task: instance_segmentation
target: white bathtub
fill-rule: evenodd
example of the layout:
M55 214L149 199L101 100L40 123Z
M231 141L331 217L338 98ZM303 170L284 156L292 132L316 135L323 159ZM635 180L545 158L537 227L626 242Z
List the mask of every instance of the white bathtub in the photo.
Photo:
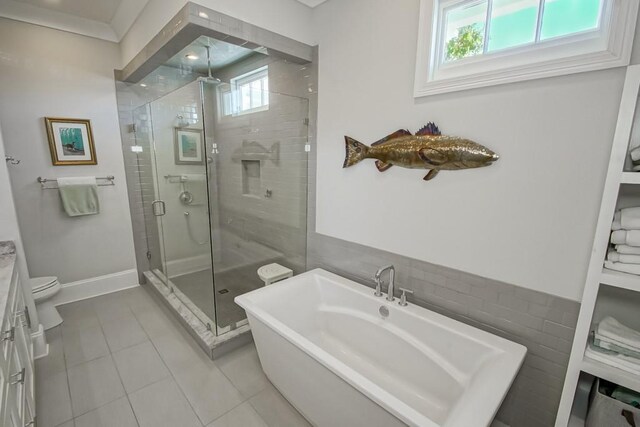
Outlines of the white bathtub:
M384 427L408 425L414 426L481 427L490 424L521 365L526 352L525 347L414 305L403 307L373 295L372 289L323 270L316 269L271 286L236 297L235 301L246 310L263 369L271 381L290 402L314 425L321 427ZM389 317L383 318L378 311L383 305L389 309Z

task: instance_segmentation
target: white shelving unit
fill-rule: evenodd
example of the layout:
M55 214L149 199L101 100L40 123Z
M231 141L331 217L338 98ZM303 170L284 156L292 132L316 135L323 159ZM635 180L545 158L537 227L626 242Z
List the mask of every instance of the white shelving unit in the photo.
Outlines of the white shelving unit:
M640 377L630 373L584 357L588 339L593 323L599 321L603 315L609 314L617 317L622 316L640 323L640 276L613 271L603 267L608 247L611 225L616 208L630 206L640 206L640 172L626 172L625 166L629 167L627 159L628 149L634 127L640 90L640 65L628 67L602 199L600 212L577 325L555 427L584 427L583 414L578 414L574 408L585 405L574 404L576 399L587 399L581 393L575 393L580 376L592 376L601 378L640 392ZM639 324L630 326L640 328Z

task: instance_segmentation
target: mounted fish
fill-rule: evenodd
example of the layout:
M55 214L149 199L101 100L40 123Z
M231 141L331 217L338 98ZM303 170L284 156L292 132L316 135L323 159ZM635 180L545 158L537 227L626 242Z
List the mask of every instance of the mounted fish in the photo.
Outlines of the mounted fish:
M345 135L346 149L346 156L343 167L348 167L368 158L376 159L376 166L381 173L395 165L407 168L430 170L423 180L431 180L442 170L457 170L489 166L500 158L497 154L485 147L468 139L442 135L437 126L431 122L422 128L414 136L407 130L399 130L388 136L374 143L369 147Z

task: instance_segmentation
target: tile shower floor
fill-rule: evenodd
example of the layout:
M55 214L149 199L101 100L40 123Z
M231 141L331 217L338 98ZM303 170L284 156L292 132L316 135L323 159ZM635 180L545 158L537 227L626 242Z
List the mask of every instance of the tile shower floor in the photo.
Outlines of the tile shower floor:
M215 278L215 305L217 309L217 318L214 317L213 298L213 283L212 270L208 269L171 278L172 282L197 306L211 319L217 322L220 327L228 326L246 318L244 310L233 301L235 297L259 288L264 285L257 275L257 270L262 264L251 265L222 272L216 273ZM267 264L275 261L268 260Z
M127 290L62 306L58 308L64 320L62 325L47 332L50 348L50 356L36 361L38 427L198 427L309 426L302 416L289 404L269 382L262 372L254 345L246 345L212 362L167 311L142 287Z

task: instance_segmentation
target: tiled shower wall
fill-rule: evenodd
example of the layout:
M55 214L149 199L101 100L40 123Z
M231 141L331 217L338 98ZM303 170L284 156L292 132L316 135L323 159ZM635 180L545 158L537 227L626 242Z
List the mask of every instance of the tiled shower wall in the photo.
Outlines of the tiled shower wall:
M218 147L216 178L218 193L219 223L222 230L222 250L225 251L225 236L234 235L249 241L256 242L281 254L276 259L255 261L268 262L278 261L297 272L304 271L306 259L307 179L307 153L305 149L308 139L309 90L310 78L305 65L294 64L264 56L256 56L213 73L224 81L266 65L268 66L270 100L268 110L254 113L225 116L216 110L213 115L215 119L213 141ZM243 188L243 180L247 180L245 167L251 160L257 176L252 179L252 189ZM205 102L205 105L217 106L217 102ZM264 154L255 156L254 152Z
M153 172L151 142L151 126L148 107L143 105L146 101L128 88L126 84L116 81L116 87L120 128L123 147L123 153L133 229L137 268L140 283L145 283L143 272L156 268L160 268L160 256L148 258L147 251L151 253L160 254L160 238L156 220L151 211L151 205L155 192L155 178ZM131 150L132 145L142 147L142 152L135 152Z

